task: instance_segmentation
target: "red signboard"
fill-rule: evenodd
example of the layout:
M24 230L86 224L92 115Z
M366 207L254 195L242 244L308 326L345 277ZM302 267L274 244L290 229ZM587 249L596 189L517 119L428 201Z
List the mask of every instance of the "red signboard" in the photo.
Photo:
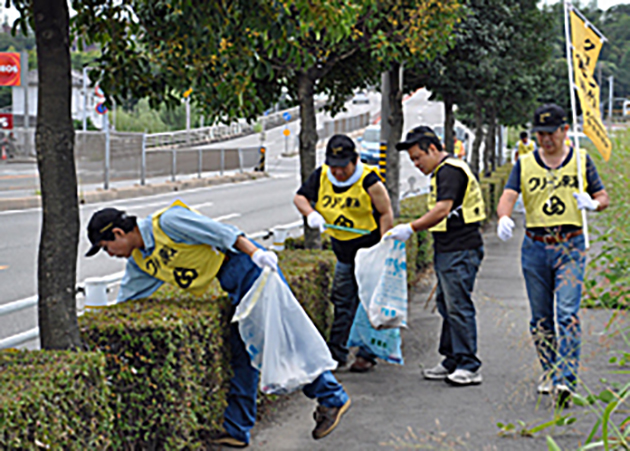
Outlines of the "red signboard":
M0 52L0 86L20 86L21 82L21 65L20 54L18 53Z
M5 130L9 130L13 129L13 114L0 114L0 129Z

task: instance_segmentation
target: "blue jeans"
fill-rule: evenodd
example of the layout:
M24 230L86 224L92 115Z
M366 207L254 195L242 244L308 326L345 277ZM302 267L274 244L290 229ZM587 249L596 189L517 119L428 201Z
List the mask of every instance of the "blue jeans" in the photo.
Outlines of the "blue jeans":
M240 335L237 324L233 323L230 327L229 344L231 351L230 362L233 374L228 395L228 405L224 413L224 428L227 433L236 439L249 443L250 436L249 432L254 425L256 417L256 401L259 378L259 371L251 365L251 361ZM228 292L233 305L237 305L255 282L262 270L255 265L247 254L228 252L228 260L224 262L217 276L222 288ZM302 388L303 394L312 399L317 399L318 403L327 407L340 407L346 403L348 396L341 385L337 381L330 371L326 371L313 381ZM280 273L285 282L284 275Z
M585 255L584 235L580 235L561 243L551 244L535 241L526 236L522 245L521 263L531 310L530 329L541 365L544 371L554 370L554 383L572 385L576 384L581 342L581 329L578 314L580 306L584 275ZM554 319L554 309L557 322L557 334Z
M477 356L477 331L474 305L471 297L478 270L484 255L483 246L476 249L442 253L435 253L434 260L434 266L438 281L436 293L436 301L438 310L443 319L439 348L439 352L444 358L442 364L450 373L456 369L464 369L475 372L480 368L481 362Z
M352 264L337 262L335 270L331 295L331 301L334 306L334 317L328 343L329 348L334 359L338 362L340 366L347 362L349 350L347 345L350 332L356 313L359 304L358 287L354 272L355 266ZM360 348L357 355L371 362L375 362L375 356L366 349Z

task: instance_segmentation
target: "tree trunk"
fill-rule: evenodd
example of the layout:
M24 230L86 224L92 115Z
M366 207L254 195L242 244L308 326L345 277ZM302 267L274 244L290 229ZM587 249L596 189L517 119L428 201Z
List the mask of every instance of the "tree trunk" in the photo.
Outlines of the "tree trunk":
M448 154L454 155L454 129L455 121L453 109L454 104L453 97L449 95L444 95L444 115L445 119L444 126L444 137L445 149Z
M387 169L386 186L391 202L394 217L399 217L400 213L400 164L399 153L396 149L395 145L401 140L404 117L403 117L402 94L402 66L398 63L394 63L391 69L386 73L389 80L389 92L383 95L388 95L389 101L389 114L387 118L382 118L387 120L389 127L389 133L387 137Z
M484 172L486 176L495 171L496 169L495 160L496 134L496 112L493 107L488 109L488 128L486 136L486 140L484 154Z
M307 72L301 71L297 75L298 91L298 95L301 123L299 139L300 170L302 183L304 183L315 169L316 163L316 147L318 139L317 135L316 120L314 101L314 88L315 80ZM321 242L319 230L309 228L304 217L304 227L305 247L308 249L316 249L321 248Z
M78 237L80 223L79 218L76 175L73 150L74 142L74 131L71 118L71 65L69 47L69 13L67 0L32 0L37 50L39 83L36 140L37 157L42 197L42 226L38 260L38 313L41 347L45 349L66 349L79 348L81 344L77 320L75 295Z
M478 176L480 172L480 152L481 144L483 141L484 136L483 123L483 108L481 103L478 99L476 102L475 119L475 138L473 142L472 148L472 152L470 162L473 173Z

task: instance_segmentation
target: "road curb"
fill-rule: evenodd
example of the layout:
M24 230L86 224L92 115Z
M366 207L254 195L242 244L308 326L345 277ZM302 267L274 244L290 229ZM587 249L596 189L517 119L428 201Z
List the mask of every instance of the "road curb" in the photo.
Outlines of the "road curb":
M130 187L114 188L107 190L99 189L95 191L85 192L79 192L79 202L82 204L87 204L140 197L155 195L164 193L181 191L230 183L235 183L258 179L269 175L261 172L245 172L235 174L188 180L148 185L135 185ZM29 196L29 197L6 199L0 199L0 211L17 210L21 210L41 207L41 196Z

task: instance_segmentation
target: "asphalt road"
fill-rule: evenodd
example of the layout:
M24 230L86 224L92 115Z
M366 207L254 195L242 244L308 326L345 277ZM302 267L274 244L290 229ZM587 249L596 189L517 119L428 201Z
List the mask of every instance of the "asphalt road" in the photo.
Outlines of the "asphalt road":
M267 166L270 177L258 180L140 198L84 205L80 206L81 228L77 281L82 281L88 277L105 276L124 270L124 262L112 259L103 254L88 259L81 256L89 246L83 230L92 213L106 206L112 206L141 217L167 205L175 199L181 199L189 205L214 218L235 225L248 234L266 230L278 225L288 224L301 218L292 203L292 198L300 183L298 157L282 157L285 150L284 126L266 132ZM38 209L0 212L0 305L28 297L36 294L36 278L37 256L42 211ZM421 123L432 125L443 121L443 109L441 104L427 101L428 93L423 89L405 102L405 131ZM36 308L0 317L0 340L36 326ZM11 180L29 180L28 175L37 169L32 165L12 165L0 165L0 188L9 186ZM401 193L407 190L409 177L416 177L415 188L427 186L428 181L412 164L406 152L401 154ZM380 105L380 94L370 94L370 105L349 105L348 116L366 111L377 113ZM251 145L259 142L259 136L253 135L234 140L233 145ZM293 137L298 130L299 122L287 123ZM318 164L323 163L324 149L322 144L318 148ZM86 191L97 187L83 185L82 189ZM318 115L318 120L326 120L325 115Z

